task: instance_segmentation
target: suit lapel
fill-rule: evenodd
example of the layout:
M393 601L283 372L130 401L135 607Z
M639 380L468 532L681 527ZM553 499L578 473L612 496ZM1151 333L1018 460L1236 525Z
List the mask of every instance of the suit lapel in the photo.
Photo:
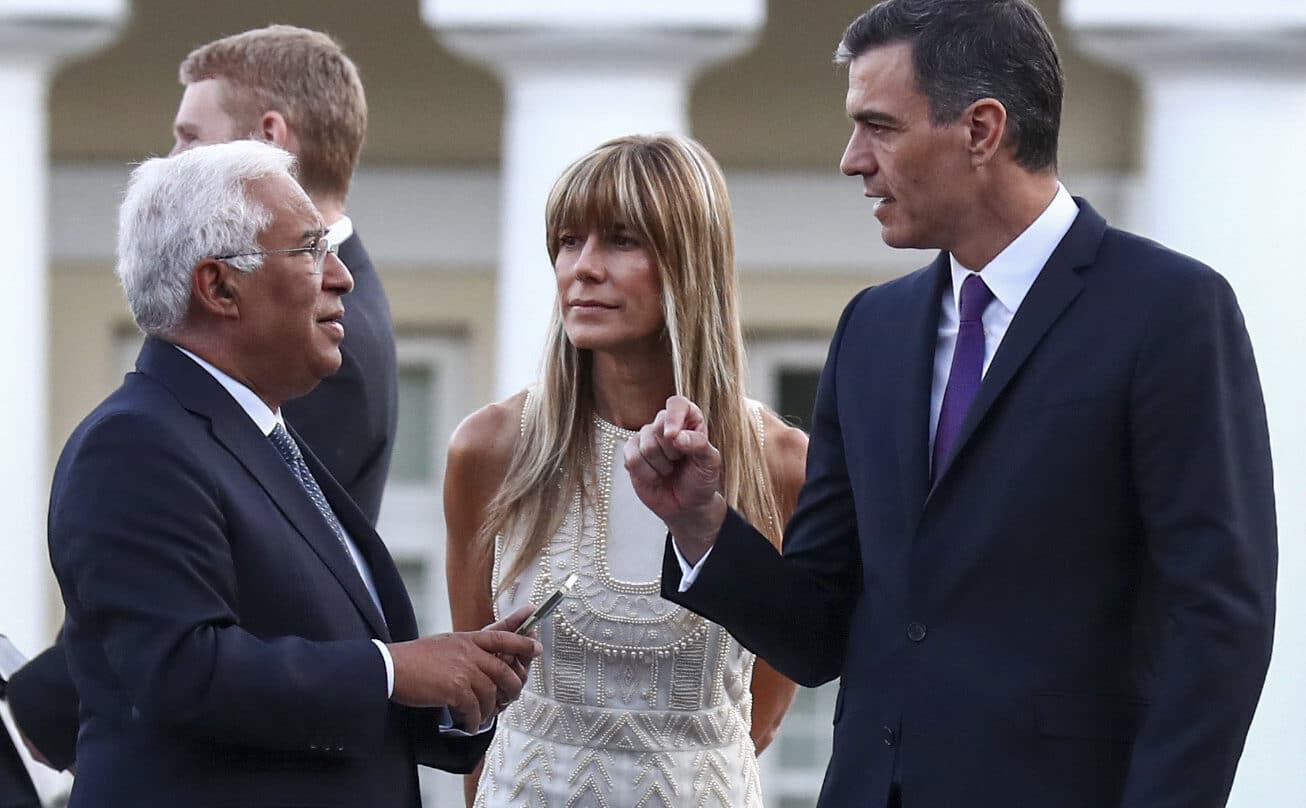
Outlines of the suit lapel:
M417 636L416 618L405 586L392 557L374 528L344 488L331 476L329 471L291 428L291 433L300 444L305 461L321 488L330 506L364 557L369 569L384 611L385 620L389 635L381 638L387 641L412 639Z
M961 426L953 452L935 479L932 495L993 407L1035 348L1082 290L1084 283L1077 270L1094 262L1105 228L1105 220L1083 200L1076 198L1080 211L1070 229L1047 261L1015 315L983 379L975 400Z
M906 342L899 354L902 365L900 377L904 386L903 394L898 397L900 411L894 421L902 427L897 430L898 450L905 511L911 523L910 528L914 531L929 489L929 425L932 382L942 295L949 278L949 265L946 253L940 253L931 266L914 278L900 333L906 334Z
M267 493L276 506L332 573L378 638L389 640L386 626L351 559L275 448L238 404L209 373L168 343L151 338L146 341L137 363L138 370L157 379L170 388L187 409L208 419L214 438L233 455ZM318 463L312 470L315 476L327 474Z

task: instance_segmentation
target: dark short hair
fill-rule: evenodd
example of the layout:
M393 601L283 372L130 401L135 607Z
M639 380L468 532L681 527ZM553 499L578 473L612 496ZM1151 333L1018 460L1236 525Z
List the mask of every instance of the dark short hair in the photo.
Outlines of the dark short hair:
M1037 171L1055 167L1064 83L1060 59L1050 32L1038 11L1026 0L886 0L857 17L846 30L835 53L835 62L845 65L872 48L902 42L911 44L916 84L928 100L934 125L952 123L973 101L988 97L1001 102L1007 111L1008 132L1015 148L1016 160L1027 169Z

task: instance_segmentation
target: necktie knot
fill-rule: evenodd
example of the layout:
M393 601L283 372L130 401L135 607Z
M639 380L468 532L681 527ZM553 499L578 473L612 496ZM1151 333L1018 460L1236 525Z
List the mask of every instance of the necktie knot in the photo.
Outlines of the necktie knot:
M987 285L978 274L969 274L961 286L959 307L961 322L969 322L980 321L983 313L995 297Z

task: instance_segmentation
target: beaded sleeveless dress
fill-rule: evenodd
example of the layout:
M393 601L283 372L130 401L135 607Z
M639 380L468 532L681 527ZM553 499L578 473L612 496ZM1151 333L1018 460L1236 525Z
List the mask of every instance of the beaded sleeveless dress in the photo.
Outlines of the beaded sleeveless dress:
M686 807L758 808L762 805L755 751L750 735L752 655L720 627L659 597L665 526L636 498L620 453L632 432L595 418L594 468L585 481L592 506L576 496L560 528L537 561L510 586L501 590L496 585L507 565L502 538L495 544L495 615L502 616L528 602L539 604L573 571L580 577L568 597L537 629L546 652L532 664L526 689L499 717L497 732L487 752L475 803L476 808L519 806L557 808ZM761 436L761 407L754 407L753 420Z

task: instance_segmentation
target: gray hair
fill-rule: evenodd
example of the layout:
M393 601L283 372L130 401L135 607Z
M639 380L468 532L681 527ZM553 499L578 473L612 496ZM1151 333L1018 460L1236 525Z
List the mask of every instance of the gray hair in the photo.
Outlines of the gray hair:
M182 323L189 305L193 269L203 258L258 250L257 235L271 223L272 213L247 195L249 182L281 174L291 176L295 158L284 150L262 142L244 140L193 148L171 157L151 158L133 170L120 208L116 271L137 325L147 336L170 336ZM241 272L253 272L263 264L261 255L228 259L229 264Z

